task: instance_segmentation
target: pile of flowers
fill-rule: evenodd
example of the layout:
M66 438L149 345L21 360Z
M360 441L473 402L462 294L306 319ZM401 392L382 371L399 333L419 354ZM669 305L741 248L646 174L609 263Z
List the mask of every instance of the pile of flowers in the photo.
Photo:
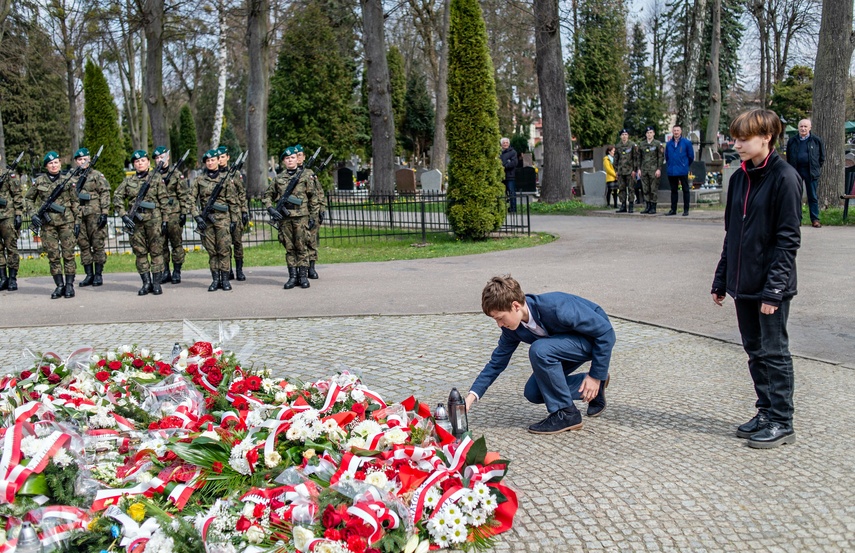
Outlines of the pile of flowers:
M458 440L435 425L428 406L411 397L390 405L348 371L309 383L271 377L270 370L241 367L234 354L200 341L165 358L145 348L126 346L100 354L83 347L64 360L53 352L35 356L30 367L0 379L3 453L0 459L0 514L6 521L0 532L0 553L13 550L22 521L34 523L47 550L61 546L74 551L161 553L311 552L318 553L419 553L438 548L478 549L490 546L495 535L510 528L517 506L515 493L501 483L510 463L487 450L485 440L465 435Z

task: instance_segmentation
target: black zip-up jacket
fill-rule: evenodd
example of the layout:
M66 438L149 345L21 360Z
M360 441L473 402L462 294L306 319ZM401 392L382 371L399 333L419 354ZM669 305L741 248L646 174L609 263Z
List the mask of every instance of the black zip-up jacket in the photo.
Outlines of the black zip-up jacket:
M500 158L505 171L505 180L513 180L515 177L515 171L518 165L518 160L517 153L514 148L509 146L507 149L502 151Z
M773 150L762 165L755 167L750 160L742 163L742 169L732 175L729 184L725 214L725 237L721 255L712 285L712 293L719 295L726 293L737 299L761 300L765 303L777 306L797 293L796 254L800 244L802 182L796 171Z
M810 170L810 175L813 180L819 179L825 159L825 149L822 140L811 133L806 140L804 145L808 147ZM787 161L794 167L796 167L796 150L802 146L802 144L798 135L789 139L787 146Z

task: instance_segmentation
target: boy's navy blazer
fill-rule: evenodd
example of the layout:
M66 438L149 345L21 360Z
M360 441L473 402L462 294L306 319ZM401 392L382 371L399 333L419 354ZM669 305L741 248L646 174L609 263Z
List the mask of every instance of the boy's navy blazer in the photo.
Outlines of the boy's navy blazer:
M607 315L601 307L585 298L561 292L550 292L539 295L525 295L531 318L551 336L562 334L576 335L590 341L592 349L592 362L589 375L602 381L607 375L611 354L615 341L615 333ZM535 335L520 323L516 330L503 328L498 344L490 359L473 384L471 390L481 398L486 390L507 366L513 353L521 341L530 344L541 337Z

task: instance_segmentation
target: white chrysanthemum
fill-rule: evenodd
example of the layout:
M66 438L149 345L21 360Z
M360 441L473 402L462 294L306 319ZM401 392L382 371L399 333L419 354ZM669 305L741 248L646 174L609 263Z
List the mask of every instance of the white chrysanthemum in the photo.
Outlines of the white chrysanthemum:
M405 443L407 441L408 437L407 433L400 427L393 427L384 433L381 443L382 446L387 448L393 445L397 445Z
M378 472L372 472L367 474L365 478L365 482L370 485L373 485L381 491L385 489L389 482L387 477L386 477L385 473L377 471Z
M450 537L444 532L434 536L434 540L437 545L442 549L446 548L451 544Z
M22 439L21 442L20 448L25 457L31 457L36 454L40 447L41 441L35 436L27 436Z
M498 505L497 501L495 497L490 495L481 499L481 505L484 510L490 515L496 509Z
M338 423L334 418L330 418L322 422L323 429L327 432L336 432L340 430Z
M277 386L276 381L270 378L262 378L262 389L265 393L269 393L274 390Z
M341 542L323 541L325 542L319 542L315 547L313 551L315 553L350 553L350 550L345 543Z
M144 552L147 553L172 553L174 548L174 542L172 538L166 536L162 530L158 528L147 543Z
M481 509L475 509L469 514L468 519L468 523L473 526L477 527L486 524L488 517L485 511Z
M465 511L469 513L477 507L479 500L478 496L471 490L467 490L458 500L458 505Z
M288 441L296 441L298 438L299 432L297 427L293 426L291 426L286 432L285 434Z
M273 468L277 466L282 460L281 455L275 450L271 452L264 455L265 465L269 468Z
M435 514L435 516L430 520L435 521L436 526L448 526L450 522L447 512L447 507L443 507L440 511Z
M361 436L366 437L370 435L375 434L381 431L381 426L376 421L370 420L364 420L357 424L352 430L352 434L356 434Z
M248 414L246 420L246 425L250 428L254 427L259 426L266 420L266 409L262 408L251 410Z
M364 401L366 397L364 393L361 389L357 388L353 389L355 390L352 390L350 395L354 402L362 402Z
M468 534L465 525L461 523L453 526L448 532L448 536L451 542L456 544L463 543L466 539Z
M430 489L425 496L424 506L428 508L433 509L437 506L438 502L441 496L436 486Z
M248 518L252 518L253 516L255 504L250 502L246 502L243 507L241 513L244 517Z
M353 448L361 449L365 449L366 445L366 442L364 438L360 436L351 436L351 438L344 443L344 450L348 451Z
M62 467L66 467L74 462L73 456L69 455L66 449L60 449L53 456L52 460L57 466Z
M244 475L250 475L252 471L249 463L246 457L247 453L254 445L248 440L239 444L232 449L230 456L229 465L236 471Z
M154 478L153 474L147 471L142 471L135 474L135 478L137 482L142 483L146 483L150 481Z
M472 490L475 495L480 499L490 495L490 490L488 486L481 481L474 486Z
M277 391L274 396L274 400L276 404L282 404L287 402L288 400L288 393L284 391Z
M159 438L153 438L153 439L143 442L139 445L139 451L147 449L153 450L158 457L162 456L167 452L166 443L163 439Z
M260 543L265 537L265 533L263 529L256 525L251 525L244 534L248 542L253 543Z

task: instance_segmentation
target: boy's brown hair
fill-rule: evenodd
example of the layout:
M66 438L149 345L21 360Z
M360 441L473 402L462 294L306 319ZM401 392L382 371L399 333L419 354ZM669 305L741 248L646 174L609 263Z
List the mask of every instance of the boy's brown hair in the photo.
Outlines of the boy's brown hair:
M755 136L760 136L771 135L771 139L769 145L770 149L774 147L777 139L783 133L783 127L779 116L774 111L763 109L755 109L743 113L737 116L732 122L730 126L730 136L737 139L745 140Z
M519 283L509 275L493 276L482 291L482 310L487 316L491 316L496 312L510 311L513 303L515 301L521 304L525 304L525 296Z

